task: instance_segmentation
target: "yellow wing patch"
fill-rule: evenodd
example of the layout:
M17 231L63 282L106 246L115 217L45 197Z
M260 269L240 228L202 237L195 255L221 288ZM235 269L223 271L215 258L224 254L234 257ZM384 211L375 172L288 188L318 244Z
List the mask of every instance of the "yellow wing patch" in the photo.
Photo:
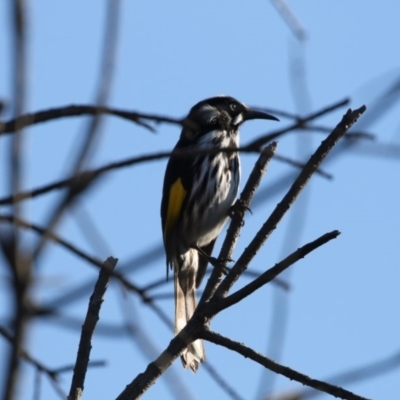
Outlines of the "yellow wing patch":
M171 187L169 192L168 205L164 230L164 239L166 239L167 234L172 230L178 219L181 211L182 205L186 196L187 192L184 188L180 177L171 185Z

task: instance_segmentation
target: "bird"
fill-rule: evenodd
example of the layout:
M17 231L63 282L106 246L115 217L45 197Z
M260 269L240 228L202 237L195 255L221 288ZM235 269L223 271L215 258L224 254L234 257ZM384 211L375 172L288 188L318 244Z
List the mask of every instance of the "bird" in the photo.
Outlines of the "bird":
M167 165L164 178L161 206L161 216L163 240L166 255L167 279L169 268L173 269L175 309L174 335L177 335L186 325L196 309L196 290L200 285L204 276L217 238L228 219L229 211L237 198L241 172L239 152L211 152L207 153L206 149L217 149L229 147L239 148L239 126L246 121L256 119L279 120L272 115L252 109L230 96L221 95L202 100L192 107L183 122L180 137L172 152ZM180 356L185 369L190 368L195 374L200 364L206 359L203 341L198 339L190 343L187 347ZM194 153L186 157L173 155L182 150Z

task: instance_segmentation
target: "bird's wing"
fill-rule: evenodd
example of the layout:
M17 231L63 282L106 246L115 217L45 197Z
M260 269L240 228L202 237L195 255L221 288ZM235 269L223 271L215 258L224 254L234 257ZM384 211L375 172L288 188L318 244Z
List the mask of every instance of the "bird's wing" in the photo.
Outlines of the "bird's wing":
M174 236L174 232L177 226L186 202L189 198L192 185L193 167L193 159L190 157L170 157L165 173L161 206L161 215L164 244L167 256L167 264L171 263L170 253L171 255L171 242ZM175 148L185 148L180 139Z

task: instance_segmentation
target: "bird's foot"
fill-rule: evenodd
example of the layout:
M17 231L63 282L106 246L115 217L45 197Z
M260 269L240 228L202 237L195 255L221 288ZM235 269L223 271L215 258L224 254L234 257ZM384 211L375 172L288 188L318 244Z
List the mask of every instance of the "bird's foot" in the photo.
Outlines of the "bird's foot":
M201 248L197 247L194 248L199 252L199 254L203 257L215 268L221 269L224 274L226 275L230 270L230 268L226 266L227 263L235 261L229 258L217 258L207 255Z
M252 215L252 210L239 199L235 202L235 204L230 207L228 211L228 216L233 219L233 218L237 217L241 219L243 219L244 216L246 211L249 211Z
M224 275L227 275L230 270L230 268L225 265L229 262L231 262L235 261L229 258L225 259L226 258L221 258L209 257L208 262L215 268L217 268L221 270Z

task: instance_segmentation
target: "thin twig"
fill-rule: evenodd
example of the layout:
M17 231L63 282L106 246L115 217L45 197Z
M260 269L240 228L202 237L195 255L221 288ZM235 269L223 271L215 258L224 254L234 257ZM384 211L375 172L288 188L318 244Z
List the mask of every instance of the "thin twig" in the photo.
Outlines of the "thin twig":
M87 189L102 175L117 169L130 167L141 163L163 159L171 156L184 158L196 155L237 152L248 153L260 153L261 150L251 145L239 148L233 147L220 148L188 149L158 152L135 157L131 157L120 161L108 164L93 170L84 171L76 176L64 179L33 189L19 193L13 197L11 196L4 197L0 199L0 205L5 205L13 202L18 202L40 196L55 190L59 190L64 188L69 187L75 196ZM279 161L284 161L290 164L300 167L302 164L292 160L283 160L283 156L278 156ZM318 173L327 177L330 175L319 169Z
M111 273L114 269L118 260L110 256L104 263L104 267L100 271L98 280L96 284L92 295L90 299L88 309L85 320L83 324L82 329L78 352L73 374L70 391L68 396L68 400L79 400L81 397L83 392L86 373L88 366L91 349L91 341L99 316L101 305L104 299L105 292L107 288L111 275Z
M102 60L99 73L96 101L97 106L105 106L111 90L114 65L118 40L118 35L120 7L120 0L108 0L106 15ZM76 176L82 169L86 162L89 155L98 139L100 126L102 119L102 114L94 114L87 127L81 148L77 153L76 159L73 163L71 176ZM62 217L64 212L83 191L86 187L77 191L74 187L70 187L68 191L50 213L47 218L47 232L52 232ZM33 252L33 259L36 260L45 246L47 239L47 234L40 237L40 239Z
M298 40L303 41L305 40L307 36L305 30L298 19L288 5L284 0L271 0L273 4L279 13L286 23Z
M204 321L199 319L199 315L192 317L185 327L181 330L179 334L172 339L167 347L155 361L149 363L145 371L134 378L117 397L117 400L131 400L140 398L149 387L153 385L155 382L180 355L190 342L200 335L199 327L203 325Z
M286 156L275 154L274 157L275 160L281 161L301 169L304 168L305 164L296 160L293 159ZM333 179L333 175L319 168L314 172L317 174L327 179L331 180Z
M289 50L289 75L291 91L296 112L302 115L308 114L312 109L311 102L311 97L309 88L305 47L302 43L290 41ZM265 335L267 344L263 353L268 355L278 363L281 358L285 342L289 318L289 310L290 304L289 297L284 293L280 291L272 290L272 297L270 301L271 319ZM279 259L285 256L298 246L307 221L310 217L308 210L310 203L310 189L308 189L294 206L291 213L288 216L288 220L285 226L284 240L282 241ZM313 151L312 141L310 135L303 135L305 129L299 129L294 136L296 156L303 160L307 160L309 156ZM260 399L265 398L264 393L272 393L274 390L274 384L277 380L279 376L266 369L259 376L259 382L256 397ZM289 270L282 278L289 280L293 270ZM328 133L332 132L333 126L331 128Z
M35 371L35 377L33 391L33 400L40 400L41 388L41 373L37 368Z
M235 147L228 147L219 149L214 148L194 149L185 149L179 150L158 152L130 158L116 162L111 163L96 169L82 172L75 176L58 181L41 187L17 194L14 197L10 196L0 199L0 205L8 204L36 197L45 194L54 190L58 190L69 186L71 192L74 197L86 190L103 174L117 169L124 168L150 161L158 160L172 156L186 158L196 155L239 152L254 153L258 153L261 151L252 147L237 148Z
M275 131L271 133L267 133L263 135L259 138L252 141L248 146L253 146L257 148L264 145L269 142L289 132L297 129L301 129L309 122L316 119L337 109L345 106L349 104L350 99L346 98L315 112L305 117L299 119L292 124L284 128Z
M229 382L221 376L220 372L215 368L206 360L202 365L204 368L209 374L217 383L220 387L231 399L236 400L245 400L240 396L235 389L233 389Z
M36 359L32 356L26 350L21 348L19 353L19 357L20 357L30 364L34 366L37 370L42 372L46 374L50 379L55 380L57 374L51 369L45 366L43 363ZM11 343L15 340L5 327L1 326L0 327L0 335L1 335Z
M32 356L27 350L20 348L19 357L30 364L35 368L36 372L36 377L35 381L36 389L39 390L39 382L43 373L48 377L54 388L54 389L61 399L65 399L66 396L63 392L58 383L58 372L56 369L52 369L46 366L41 362ZM5 338L11 343L13 343L14 339L7 329L0 325L0 334Z
M144 120L147 120L159 123L163 122L181 126L183 121L182 119L175 118L154 114L125 110L104 106L75 104L73 105L57 107L32 113L28 113L3 123L0 123L0 136L4 134L14 134L17 127L22 128L67 117L76 117L84 115L95 115L104 114L119 117L135 123L153 132L156 130Z
M126 296L123 290L118 290L118 298L120 301L120 309L122 313L123 319L121 331L125 332L132 343L145 358L145 359L150 360L154 359L160 352L157 346L150 337L149 333L146 329L146 325L136 307L131 297ZM174 369L169 369L164 376L164 382L172 394L169 396L175 400L194 400L191 390L190 383L180 378L181 372ZM172 321L168 327L170 332L172 329Z
M20 247L20 236L17 228L14 224L8 237L0 235L1 248L7 261L13 280L13 304L14 308L13 333L13 341L9 349L8 355L3 358L7 359L5 366L3 392L3 400L9 400L14 399L19 379L19 351L24 342L27 318L24 305L29 286L31 270L31 263L25 260ZM12 23L11 46L14 65L13 71L14 111L14 118L22 114L24 110L26 97L27 52L26 39L26 22L27 16L25 0L10 0L11 18ZM14 136L10 142L9 158L9 187L12 198L21 191L23 163L24 159L22 155L23 145L21 127L17 125ZM12 201L13 214L17 219L21 212L21 204Z
M147 295L146 290L133 283L124 276L121 271L127 269L127 266L120 268L120 272L112 271L112 276L120 282L124 288L133 292L138 295L145 304L150 307L168 328L172 328L172 322L163 310L158 305L154 303L151 296ZM38 309L31 311L36 311L36 315L52 314L56 308L60 306L66 299L71 300L75 300L85 294L88 286L93 287L93 282L89 282L78 288L73 289L70 293L64 293L61 297L49 302L49 306L41 307ZM74 254L97 267L102 268L104 264L97 259L89 255L74 245L57 235L52 233L49 238ZM46 228L42 228L37 225L25 221L21 220L14 220L19 226L28 229L30 229L39 234L44 234ZM150 256L154 254L154 250L144 253L143 257L138 257L136 262L141 263ZM0 221L11 222L11 216L4 215L0 215Z
M341 233L338 231L333 231L323 235L317 239L301 247L273 267L264 272L264 273L242 288L227 297L222 299L218 304L218 309L221 311L237 303L277 277L281 273L295 263L319 247L325 244L329 241L336 238Z
M210 330L204 327L201 336L202 338L215 344L219 345L236 352L252 360L276 373L284 376L291 380L294 380L317 390L330 394L335 397L341 398L347 400L365 400L367 399L355 394L340 387L332 385L326 382L311 378L290 368L277 363L241 343L235 341Z
M10 134L14 134L17 128L22 129L22 128L67 117L75 117L85 115L97 115L102 114L116 116L138 124L154 132L154 127L143 121L151 121L157 123L166 123L181 126L183 126L184 118L176 118L164 115L128 110L124 110L106 106L82 104L74 104L72 105L62 106L26 114L22 115L0 124L0 135ZM278 116L282 116L296 121L290 128L285 128L283 133L300 127L306 123L349 103L349 99L345 99L341 101L308 116L304 117L284 111L259 107L252 107L255 109L263 110Z
M168 280L167 282L164 276L151 282L142 288L144 292L148 292L152 290L168 284ZM290 291L290 284L283 280L278 278L277 278L270 282L285 291ZM262 273L256 271L250 270L246 270L242 275L251 278L258 278ZM152 299L159 298L173 298L173 292L161 294L149 295ZM211 274L210 270L207 270L206 276Z
M75 255L100 269L104 267L104 263L97 259L89 255L79 248L68 241L62 238L54 233L48 233L48 238L68 250ZM14 222L17 226L22 228L29 229L40 235L46 235L46 228L41 227L35 224L30 223L25 221L21 219L14 219L9 215L0 215L0 221L3 221L11 223ZM121 282L124 286L124 287L142 295L144 295L144 291L126 279L123 275L119 273L114 271L112 272L112 276ZM148 301L147 297L144 297L143 300Z
M106 165L96 169L82 172L76 176L72 176L28 191L17 193L14 197L10 196L0 199L0 205L8 204L39 196L54 190L58 190L65 187L70 187L70 191L71 195L76 196L86 190L101 175L112 170L131 166L140 163L170 157L173 152L160 152L131 158ZM350 100L344 99L307 116L298 120L290 126L274 132L266 134L240 149L234 148L217 149L213 148L209 149L186 149L179 151L174 151L174 157L191 157L195 155L208 154L215 154L221 152L228 152L238 151L251 153L255 152L259 152L264 145L274 139L286 133L296 129L301 129L306 123L347 104Z
M356 131L352 130L351 132L347 132L344 136L344 138L348 140L361 139L368 140L372 141L376 139L376 135L366 132L360 131ZM304 131L317 132L326 133L330 133L332 130L332 128L326 126L316 125L307 125L302 128Z
M334 383L338 385L353 383L358 382L356 381L371 379L400 367L400 352L398 351L389 356L358 367L351 370L339 373L328 378L326 380ZM319 393L310 388L306 388L297 392L299 399L304 400L316 397Z
M301 119L301 116L297 114L283 110L279 110L274 108L263 107L255 106L251 106L252 109L259 111L265 112L269 114L271 114L277 117L280 117L292 120L297 120Z

